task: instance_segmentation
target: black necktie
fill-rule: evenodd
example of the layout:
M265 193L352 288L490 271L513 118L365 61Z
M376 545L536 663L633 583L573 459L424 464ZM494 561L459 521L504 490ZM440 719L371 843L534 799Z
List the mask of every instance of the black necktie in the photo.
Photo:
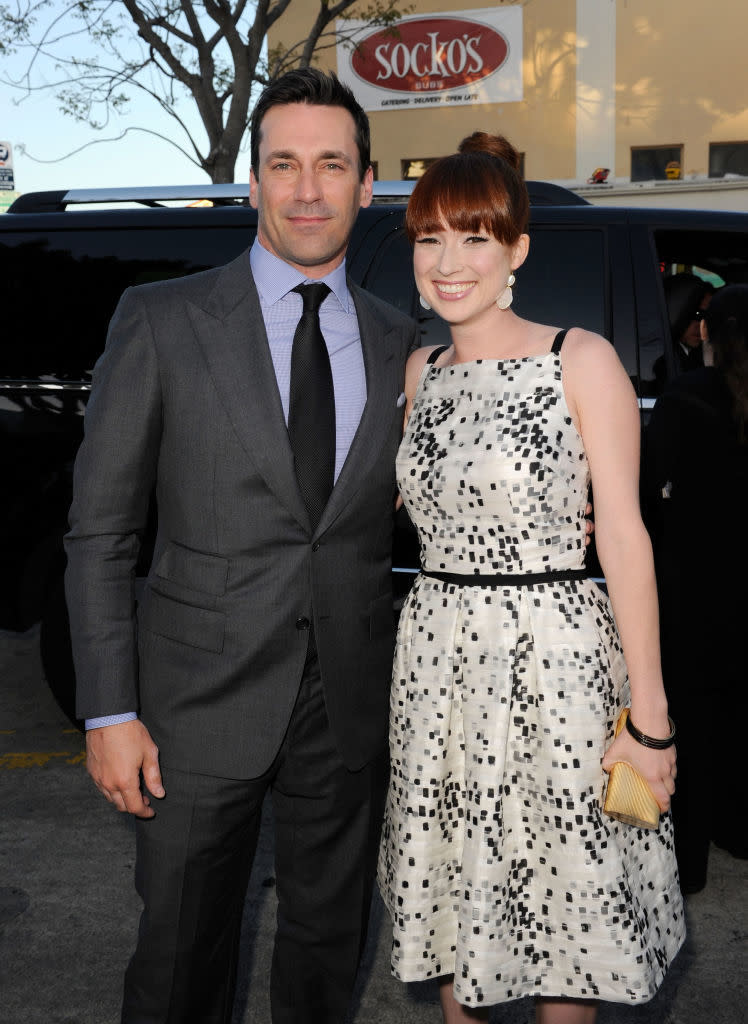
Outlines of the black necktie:
M327 348L320 328L319 307L331 289L324 283L301 285L293 289L303 297L303 311L294 335L292 354L288 427L291 446L294 454L297 479L314 529L316 528L333 486L336 448L335 404L332 375Z

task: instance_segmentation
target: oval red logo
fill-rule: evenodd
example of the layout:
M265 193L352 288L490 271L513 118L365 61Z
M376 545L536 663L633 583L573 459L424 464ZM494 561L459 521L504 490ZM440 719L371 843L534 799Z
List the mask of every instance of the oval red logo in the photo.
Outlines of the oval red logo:
M440 91L463 87L486 77L500 68L508 55L508 42L502 34L488 25L464 19L433 17L400 22L393 30L380 29L360 42L352 56L352 70L368 84L381 88L405 92Z

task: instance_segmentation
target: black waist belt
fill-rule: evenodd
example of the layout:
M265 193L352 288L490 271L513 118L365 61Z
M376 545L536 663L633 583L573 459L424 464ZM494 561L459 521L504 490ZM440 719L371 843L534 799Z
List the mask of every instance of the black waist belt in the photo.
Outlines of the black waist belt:
M437 579L443 582L460 586L524 586L561 581L580 580L587 578L588 574L586 568L555 571L551 570L533 573L508 573L484 574L454 573L422 569L420 573L424 576Z

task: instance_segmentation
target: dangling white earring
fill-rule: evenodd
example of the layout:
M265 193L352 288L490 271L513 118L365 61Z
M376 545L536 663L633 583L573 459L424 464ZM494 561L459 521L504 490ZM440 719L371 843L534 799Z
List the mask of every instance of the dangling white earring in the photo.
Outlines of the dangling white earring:
M514 285L516 279L514 274L510 273L506 286L500 295L496 300L497 307L502 310L508 309L513 300L512 286Z
M431 310L431 307L424 297L419 293L419 301L421 306L426 310Z

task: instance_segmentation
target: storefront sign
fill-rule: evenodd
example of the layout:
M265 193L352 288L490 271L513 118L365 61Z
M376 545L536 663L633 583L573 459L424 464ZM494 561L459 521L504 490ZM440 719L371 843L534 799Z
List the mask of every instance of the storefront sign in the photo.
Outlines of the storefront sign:
M337 47L338 77L351 87L362 106L369 111L418 107L518 101L522 99L522 7L514 6L500 10L487 8L451 14L420 15L401 19L393 28L372 30L365 22L341 21L337 23L339 33L355 31L356 45L340 42Z

